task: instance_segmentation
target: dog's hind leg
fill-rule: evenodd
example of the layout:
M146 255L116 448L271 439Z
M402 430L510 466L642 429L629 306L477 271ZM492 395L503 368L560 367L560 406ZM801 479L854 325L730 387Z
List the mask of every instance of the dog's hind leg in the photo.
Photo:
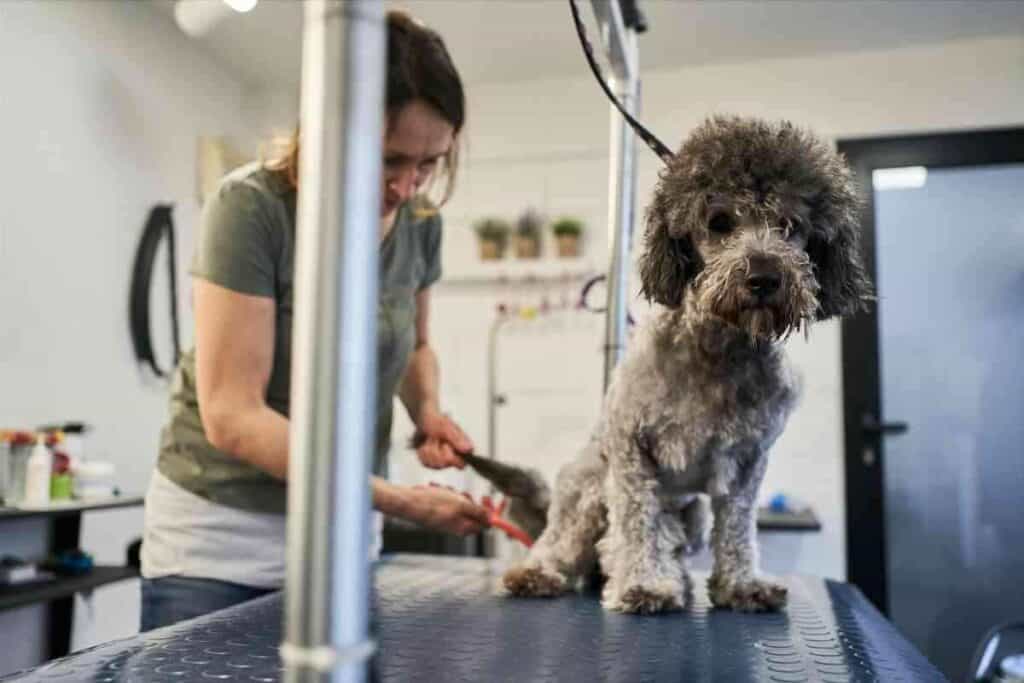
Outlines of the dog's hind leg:
M503 580L506 589L513 595L527 597L554 596L574 588L578 578L591 570L596 560L595 544L605 528L605 512L602 497L605 466L597 450L596 442L591 442L579 458L563 467L556 480L555 495L548 513L547 526L523 562L507 571Z

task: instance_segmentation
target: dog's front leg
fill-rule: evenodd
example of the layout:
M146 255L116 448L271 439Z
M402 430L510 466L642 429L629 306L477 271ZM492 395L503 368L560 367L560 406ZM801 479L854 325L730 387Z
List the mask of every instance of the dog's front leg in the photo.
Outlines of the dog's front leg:
M757 494L767 461L765 453L757 453L743 461L725 493L716 493L712 499L714 518L712 540L714 567L708 582L709 597L715 606L750 612L776 610L786 605L787 589L783 586L757 577L756 508Z
M677 519L674 525L665 523L665 514L657 494L658 486L654 461L632 437L608 444L609 470L605 495L608 507L608 533L599 543L600 563L608 578L603 593L603 604L607 609L637 613L652 613L683 608L685 602L686 585L680 550L682 536L681 525Z

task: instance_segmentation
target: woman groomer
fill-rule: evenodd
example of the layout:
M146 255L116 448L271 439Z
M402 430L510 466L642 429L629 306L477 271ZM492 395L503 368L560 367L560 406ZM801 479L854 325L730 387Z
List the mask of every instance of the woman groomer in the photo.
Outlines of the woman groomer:
M174 378L168 421L162 435L158 462L146 497L144 541L142 548L142 630L147 630L235 604L282 586L285 567L285 521L294 246L298 147L297 135L286 154L272 162L247 166L229 174L205 206L194 262L195 350L184 355ZM438 363L429 343L429 288L440 276L441 221L435 208L415 192L436 174L446 175L445 200L452 191L457 163L458 137L464 123L464 97L460 79L440 36L401 13L388 14L386 116L380 232L380 281L378 315L378 415L374 472L382 475L391 430L392 398L397 392L419 431L428 437L417 455L429 467L463 466L456 453L473 447L461 430L438 410ZM398 487L374 476L371 483L375 509L457 535L477 532L487 521L487 511L446 490Z

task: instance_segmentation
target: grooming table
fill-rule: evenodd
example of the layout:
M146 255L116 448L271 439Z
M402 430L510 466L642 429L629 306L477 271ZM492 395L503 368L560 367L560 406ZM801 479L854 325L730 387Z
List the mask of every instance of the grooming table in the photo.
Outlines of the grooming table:
M941 681L946 680L856 590L848 585L808 578L789 578L790 602L786 612L775 614L741 614L711 609L704 588L705 576L696 575L695 602L688 611L655 616L634 616L603 612L595 594L573 595L547 600L515 600L494 595L501 569L485 559L396 554L378 563L375 579L374 622L380 649L373 671L377 680L402 682L595 681L777 681ZM167 681L220 681L273 682L282 677L277 648L281 638L282 597L277 594L129 639L101 645L4 680L160 683Z

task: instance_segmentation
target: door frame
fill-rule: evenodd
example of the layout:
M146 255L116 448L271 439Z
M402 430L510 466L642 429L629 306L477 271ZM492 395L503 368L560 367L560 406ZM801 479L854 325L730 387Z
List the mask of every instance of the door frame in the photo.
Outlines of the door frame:
M858 587L884 615L889 613L884 487L884 430L865 429L865 418L874 418L876 423L900 417L885 414L881 399L879 356L879 323L877 309L873 304L865 313L843 320L841 337L844 426L847 580ZM862 247L866 270L873 284L877 283L874 191L872 184L872 172L877 169L914 166L937 168L1024 163L1024 127L907 136L846 139L837 141L837 149L846 157L854 172L858 192L863 201L860 215Z

